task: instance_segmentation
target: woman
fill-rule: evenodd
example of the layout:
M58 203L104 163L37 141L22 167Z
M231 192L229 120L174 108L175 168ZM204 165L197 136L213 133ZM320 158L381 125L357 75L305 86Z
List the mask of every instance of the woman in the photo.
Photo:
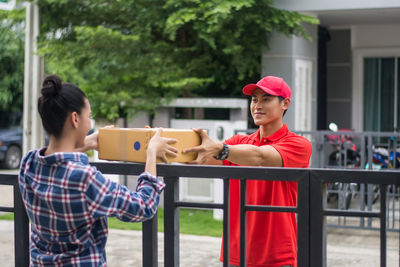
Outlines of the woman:
M19 178L19 186L31 224L30 255L31 255L30 266L106 266L106 258L105 247L108 233L107 216L114 217L126 222L138 222L152 218L157 211L160 195L166 184L156 178L156 157L166 160L166 155L176 157L178 151L170 145L177 140L160 137L162 129L159 129L150 141L148 146L145 170L139 177L136 192L131 192L125 187L106 178L102 174L89 164L88 157L84 152L90 149L97 149L97 133L86 136L90 128L91 109L90 104L85 94L75 85L68 83L62 83L60 78L55 75L50 75L44 80L41 95L38 101L38 109L45 129L50 138L48 147L28 152L21 164Z

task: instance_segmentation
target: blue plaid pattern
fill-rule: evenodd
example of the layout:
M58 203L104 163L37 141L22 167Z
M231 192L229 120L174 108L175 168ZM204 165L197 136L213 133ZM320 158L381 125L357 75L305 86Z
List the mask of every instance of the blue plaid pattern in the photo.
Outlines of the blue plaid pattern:
M142 173L139 178L136 192L131 192L124 186L107 179L94 167L90 165L87 155L83 153L57 153L44 157L45 148L31 151L22 160L19 176L19 186L31 225L30 251L31 259L30 266L58 266L79 267L106 266L106 257L105 248L108 232L107 217L117 217L120 221L133 222L144 221L153 217L157 210L161 193L165 186L163 182L148 173Z

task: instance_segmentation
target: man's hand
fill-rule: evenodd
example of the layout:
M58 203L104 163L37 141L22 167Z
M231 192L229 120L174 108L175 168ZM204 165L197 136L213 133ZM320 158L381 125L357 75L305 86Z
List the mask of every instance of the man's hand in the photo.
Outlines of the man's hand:
M218 142L213 141L207 134L206 132L199 128L200 129L194 129L192 130L199 134L202 140L202 142L200 146L189 148L183 150L182 153L194 152L198 153L196 160L187 163L192 164L204 164L210 160L213 156L217 156L223 149L223 144Z

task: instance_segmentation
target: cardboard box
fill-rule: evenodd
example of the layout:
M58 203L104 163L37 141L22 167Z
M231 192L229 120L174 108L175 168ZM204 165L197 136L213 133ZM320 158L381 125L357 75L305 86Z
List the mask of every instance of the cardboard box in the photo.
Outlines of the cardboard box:
M99 130L98 143L99 158L107 160L127 161L136 162L146 162L146 152L148 144L151 138L157 130L153 128L103 128ZM201 145L201 139L199 135L192 130L180 129L163 129L161 136L163 137L174 138L178 140L178 142L171 145L177 148L179 152L176 158L167 157L169 162L188 162L196 159L197 153L192 152L183 154L180 152L185 148ZM158 158L157 162L162 162Z

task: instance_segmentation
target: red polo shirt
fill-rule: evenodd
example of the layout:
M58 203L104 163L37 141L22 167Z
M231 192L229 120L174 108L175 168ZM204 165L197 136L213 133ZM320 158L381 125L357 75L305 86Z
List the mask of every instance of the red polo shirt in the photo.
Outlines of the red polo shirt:
M247 247L246 254L248 267L276 267L284 265L297 266L297 230L296 215L292 213L270 212L252 212L247 212ZM310 142L306 138L297 135L289 131L286 124L269 137L264 137L260 139L260 130L251 135L236 135L225 141L227 145L246 144L251 144L256 146L271 145L281 154L284 167L308 168L312 149ZM290 206L296 207L297 203L297 182L273 181L249 180L247 183L247 204L259 205ZM240 180L230 180L230 264L240 266L240 185ZM224 160L224 165L238 166L235 164ZM222 247L220 260L222 261L223 248Z

